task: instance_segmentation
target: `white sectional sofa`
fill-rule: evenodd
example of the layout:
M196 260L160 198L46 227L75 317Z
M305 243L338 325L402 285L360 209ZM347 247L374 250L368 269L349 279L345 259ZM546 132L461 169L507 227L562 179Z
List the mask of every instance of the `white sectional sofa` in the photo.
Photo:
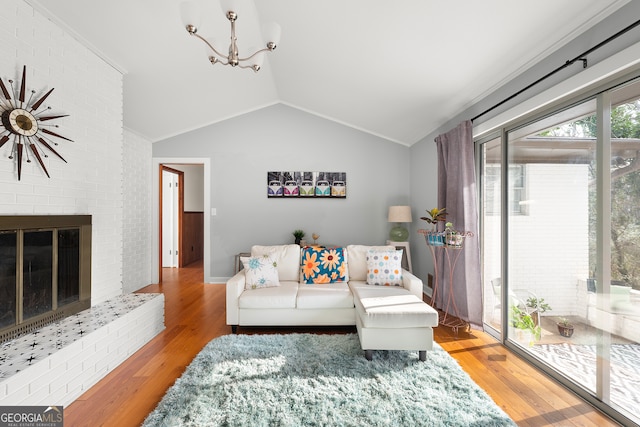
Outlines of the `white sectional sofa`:
M252 246L250 259L244 259L245 265L262 257L269 258L264 268L269 270L269 264L273 262L277 275L277 285L272 283L264 287L251 285L247 279L247 267L227 281L226 296L226 319L235 334L238 326L299 326L322 325L356 325L365 356L371 360L373 350L418 350L421 361L425 359L427 350L432 349L433 335L432 328L438 324L438 313L422 301L422 281L404 269L394 277L400 284L389 286L368 284L380 279L373 276L376 269L370 269L372 257L396 251L394 246L376 246L350 245L341 249L338 257L344 258L339 270L345 281L326 283L305 283L309 267L305 262L309 249L293 244L274 246ZM326 254L313 260L319 263L321 259L328 263ZM254 281L256 276L250 276L249 281Z

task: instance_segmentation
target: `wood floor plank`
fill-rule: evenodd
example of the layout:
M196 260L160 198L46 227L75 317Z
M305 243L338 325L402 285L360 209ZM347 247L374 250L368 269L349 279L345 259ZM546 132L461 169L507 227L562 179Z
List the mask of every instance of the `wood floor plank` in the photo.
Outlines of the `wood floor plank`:
M495 367L493 370L488 364L474 356L473 352L482 352L484 355L487 350L483 349L482 344L465 334L465 340L461 336L459 340L446 344L448 345L442 347L451 354L467 372L472 372L476 375L470 375L474 381L490 395L498 405L513 418L526 419L533 415L538 413L536 408L531 406L529 401L523 397L521 384L511 381L504 381L504 372L502 367ZM500 396L509 396L508 400L500 399ZM522 422L521 426L530 425ZM471 345L471 351L466 346Z
M542 373L487 334L479 331L461 332L456 336L447 328L438 327L435 332L436 341L455 358L475 382L479 384L509 416L521 426L618 426L618 424Z
M515 394L521 398L530 415L543 414L546 422L552 424L563 420L555 415L556 403L563 401L556 398L549 398L550 392L540 395L534 391L544 385L539 382L537 377L524 374L514 363L517 356L508 354L503 347L492 346L490 347L475 347L463 352L476 359L481 366L485 367L488 371L486 377L496 382L485 381L485 388L495 392L496 386L502 383L508 389L510 394ZM535 414L530 414L531 410L535 410ZM509 406L514 406L512 401ZM481 381L481 376L477 382Z
M230 333L230 329L225 323L225 287L221 285L204 284L201 264L181 269L164 269L163 274L164 283L146 286L141 292L162 292L165 296L165 330L64 410L65 426L76 427L116 426L120 427L139 426L191 361L209 341L216 337ZM449 328L439 327L435 331L435 339L519 426L617 426L610 419L534 368L485 333L479 331L461 332L456 336ZM239 332L244 334L305 332L320 333L354 333L355 327L260 328L239 328Z

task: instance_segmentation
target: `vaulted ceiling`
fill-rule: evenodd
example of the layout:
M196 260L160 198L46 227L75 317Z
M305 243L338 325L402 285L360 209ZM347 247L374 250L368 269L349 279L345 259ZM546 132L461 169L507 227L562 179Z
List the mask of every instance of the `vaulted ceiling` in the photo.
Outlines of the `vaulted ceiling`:
M625 4L629 0L398 0L242 0L237 26L240 54L260 44L260 24L271 21L278 22L282 28L282 37L276 51L269 53L260 72L209 64L203 44L184 30L180 16L180 0L26 0L35 8L66 29L124 73L124 126L154 142L277 103L282 103L408 146L424 138L449 119ZM219 40L222 52L228 47L229 26L220 9L218 0L200 0L203 11L198 33Z

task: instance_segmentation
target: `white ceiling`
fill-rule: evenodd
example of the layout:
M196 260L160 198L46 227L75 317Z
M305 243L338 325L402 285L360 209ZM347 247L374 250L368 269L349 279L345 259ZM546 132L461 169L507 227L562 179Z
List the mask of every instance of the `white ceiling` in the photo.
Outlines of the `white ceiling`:
M408 146L422 139L448 120L519 73L625 4L627 0L284 0L241 0L244 9L239 15L237 26L239 48L247 50L260 35L259 24L275 20L282 28L282 38L276 50L269 54L260 72L211 65L206 58L204 44L186 33L181 22L178 0L26 0L42 13L65 27L117 68L124 72L124 126L153 142L277 103L283 103ZM204 11L198 33L224 42L219 50L226 51L230 28L215 0L201 0Z

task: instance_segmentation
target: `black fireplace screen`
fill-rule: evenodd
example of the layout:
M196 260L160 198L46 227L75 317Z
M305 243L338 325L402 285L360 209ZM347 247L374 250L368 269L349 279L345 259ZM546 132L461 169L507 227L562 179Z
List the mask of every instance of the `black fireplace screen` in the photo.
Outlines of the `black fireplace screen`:
M90 216L70 216L83 218L76 227L66 216L58 227L18 228L11 230L0 228L0 342L55 320L75 313L90 306L91 229ZM34 218L45 218L43 225L51 225L52 217L21 217L28 219L27 226L33 224ZM8 217L0 217L0 227L4 220Z
M0 328L15 324L16 320L16 261L17 233L14 231L0 233Z
M79 229L71 229L67 230L62 230L58 232L58 257L57 288L58 292L57 296L58 306L63 306L72 302L78 301L80 289L80 243L79 241L80 233Z
M52 310L53 306L52 296L53 292L53 280L52 276L53 264L52 258L53 254L52 243L53 245L52 231L24 231L23 280L23 295L22 299L23 311L23 319L27 320L36 316Z

